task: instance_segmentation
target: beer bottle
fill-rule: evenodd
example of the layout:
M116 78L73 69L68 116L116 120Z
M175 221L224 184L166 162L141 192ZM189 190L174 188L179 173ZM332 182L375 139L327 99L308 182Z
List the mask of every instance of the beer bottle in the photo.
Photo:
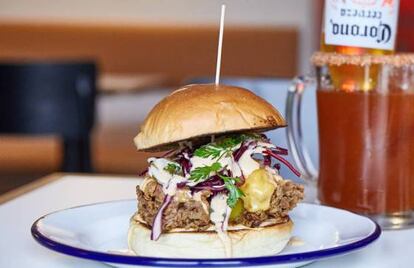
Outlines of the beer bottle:
M377 55L384 55L393 53L395 48L399 4L399 0L325 0L324 16L321 40L321 50L327 52L333 52L351 55L364 55L368 54ZM332 81L336 89L347 91L368 91L374 89L376 80L377 70L375 66L368 67L351 65L343 65L339 66L330 66L329 70L330 72Z

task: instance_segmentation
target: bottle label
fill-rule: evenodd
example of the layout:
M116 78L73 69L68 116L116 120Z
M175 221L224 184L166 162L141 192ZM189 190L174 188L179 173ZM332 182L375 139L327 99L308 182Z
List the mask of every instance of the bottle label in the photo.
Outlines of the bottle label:
M325 43L331 45L337 45L368 48L390 50L394 50L397 29L397 25L399 4L399 0L326 0L325 5L325 16L324 21Z

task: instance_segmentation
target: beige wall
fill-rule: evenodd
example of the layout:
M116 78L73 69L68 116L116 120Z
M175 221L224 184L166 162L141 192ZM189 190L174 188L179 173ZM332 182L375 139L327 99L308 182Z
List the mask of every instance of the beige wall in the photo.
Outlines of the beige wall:
M300 64L302 72L308 68L308 58L314 49L318 39L315 35L314 0L190 0L0 0L0 19L37 20L91 21L121 23L146 23L169 24L218 24L219 11L221 3L227 4L226 25L253 25L294 26L301 30L300 41Z

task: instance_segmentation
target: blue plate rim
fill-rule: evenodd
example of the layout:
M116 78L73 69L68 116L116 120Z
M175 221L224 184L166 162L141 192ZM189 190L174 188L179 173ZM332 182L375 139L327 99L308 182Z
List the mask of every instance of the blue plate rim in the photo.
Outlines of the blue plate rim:
M38 223L47 216L63 211L88 206L110 203L131 201L131 199L125 200L109 201L83 205L60 210L45 215L37 219L31 226L31 233L33 237L40 245L57 252L67 255L95 261L111 263L157 267L192 267L196 266L203 267L232 267L247 266L270 265L314 261L318 259L326 258L343 254L358 250L370 244L379 238L382 232L380 227L376 222L369 218L356 214L367 219L373 223L375 227L374 231L364 238L348 244L335 247L305 252L271 256L240 258L200 259L184 258L164 258L154 257L132 256L114 254L84 249L68 245L49 238L42 234L38 227ZM333 209L340 210L354 214L351 212L337 208L322 206ZM306 204L309 205L317 205L315 204Z

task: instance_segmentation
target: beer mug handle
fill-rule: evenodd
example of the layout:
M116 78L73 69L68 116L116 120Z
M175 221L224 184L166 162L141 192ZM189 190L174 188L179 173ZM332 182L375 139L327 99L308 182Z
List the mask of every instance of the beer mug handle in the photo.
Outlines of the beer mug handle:
M293 79L288 91L286 102L286 106L287 132L287 140L290 153L298 169L302 175L301 177L305 179L314 188L316 188L316 183L318 176L318 172L314 165L304 144L301 122L301 105L303 94L307 88L316 85L316 78L309 76L299 76Z

